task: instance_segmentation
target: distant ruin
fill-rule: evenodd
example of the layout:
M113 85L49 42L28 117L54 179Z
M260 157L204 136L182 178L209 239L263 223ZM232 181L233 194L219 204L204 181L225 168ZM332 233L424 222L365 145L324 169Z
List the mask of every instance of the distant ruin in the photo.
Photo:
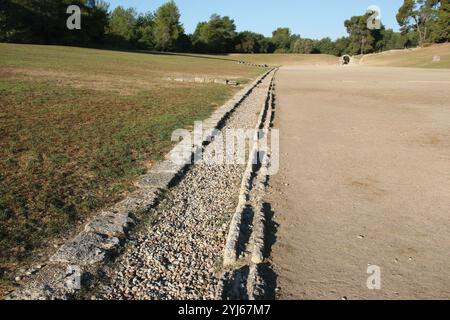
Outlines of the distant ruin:
M341 64L344 65L349 65L351 62L351 57L348 55L343 55L341 58Z

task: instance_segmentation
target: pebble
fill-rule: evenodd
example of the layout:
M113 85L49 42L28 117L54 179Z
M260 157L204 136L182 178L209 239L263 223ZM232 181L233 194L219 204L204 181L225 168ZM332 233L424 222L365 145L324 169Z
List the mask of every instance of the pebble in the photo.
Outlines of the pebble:
M168 191L165 200L151 212L151 216L157 216L156 221L138 233L135 240L118 259L116 265L111 268L104 286L107 290L100 290L101 299L162 299L214 299L219 276L214 267L222 258L230 220L234 212L244 171L246 165L209 165L205 163L196 163L186 174L179 184ZM254 129L265 101L270 79L265 79L241 104L227 121L223 129ZM206 153L211 152L218 141L213 141L206 149ZM139 278L134 277L139 273Z

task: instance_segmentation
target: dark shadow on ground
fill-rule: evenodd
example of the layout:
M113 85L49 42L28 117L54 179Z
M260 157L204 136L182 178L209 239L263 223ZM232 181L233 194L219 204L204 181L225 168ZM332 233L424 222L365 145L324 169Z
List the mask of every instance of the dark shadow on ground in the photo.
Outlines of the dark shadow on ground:
M273 221L274 213L270 203L264 202L263 205L263 210L266 222L265 235L265 240L264 256L268 262L262 264L258 266L261 274L265 282L265 289L264 300L272 300L276 299L277 275L274 271L269 261L272 253L272 246L276 243L277 239L277 232L280 225Z
M263 210L266 221L265 240L266 238L265 249L264 254L265 258L270 258L272 252L272 248L273 246L276 242L277 238L276 234L279 227L279 226L280 225L273 221L274 213L270 204L266 202L266 203L263 204Z
M238 62L241 60L237 60L232 58L224 58L223 55L219 55L215 56L214 54L204 54L184 53L176 53L168 52L152 51L139 50L137 51L133 51L136 53L140 53L157 55L174 56L186 57L197 58L226 61L231 62Z

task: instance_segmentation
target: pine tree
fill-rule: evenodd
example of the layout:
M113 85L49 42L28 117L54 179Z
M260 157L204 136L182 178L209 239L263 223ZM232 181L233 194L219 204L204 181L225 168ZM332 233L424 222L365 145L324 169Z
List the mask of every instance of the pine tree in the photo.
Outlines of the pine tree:
M155 13L154 21L153 36L156 49L166 51L177 49L178 43L182 39L184 32L183 27L180 22L180 15L179 10L174 1L169 1L161 6Z
M441 0L440 2L440 6L437 13L437 20L435 30L435 40L438 42L446 42L450 41L450 0Z

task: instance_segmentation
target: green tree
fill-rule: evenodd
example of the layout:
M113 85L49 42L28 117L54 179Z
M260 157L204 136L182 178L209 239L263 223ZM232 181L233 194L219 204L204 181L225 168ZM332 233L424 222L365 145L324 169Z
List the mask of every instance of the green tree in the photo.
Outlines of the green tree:
M291 44L291 32L289 28L279 28L272 32L272 41L274 44L278 52L288 52L290 48Z
M109 22L108 30L108 34L113 44L123 46L131 46L136 37L135 30L136 32L137 13L134 8L130 8L126 9L121 6L117 6L111 14Z
M209 50L208 45L208 38L207 33L208 35L209 29L208 22L199 22L197 25L196 29L192 35L191 38L192 43L193 47L196 52L206 52Z
M450 41L450 0L441 0L440 5L437 11L437 21L435 27L434 34L434 38L436 42L446 42Z
M109 4L102 0L89 0L87 15L85 16L84 25L87 31L88 37L88 42L91 44L98 44L103 42L105 37L106 29L107 29L109 16L108 17Z
M49 0L45 1L31 0L2 0L0 7L0 40L4 41L30 43L53 44L96 44L102 41L104 34L107 21L107 12L108 8L105 2L101 1L85 0ZM66 10L69 5L76 5L80 7L82 14L82 30L68 30L65 22L68 17Z
M236 28L233 20L226 16L222 17L218 15L213 14L208 22L202 22L198 24L193 36L193 43L194 47L201 51L205 51L213 53L222 53L234 51L237 39Z
M326 37L315 42L313 51L317 53L327 54L339 56L339 51L336 47L336 44L328 37Z
M436 15L440 0L404 0L403 5L399 9L396 18L400 26L403 33L407 33L413 30L417 32L419 37L419 43L421 46L428 40L435 23L437 19Z
M263 38L260 43L260 53L273 53L276 49L275 45L272 41L271 38L263 37Z
M273 53L275 50L275 45L272 43L270 38L268 38L261 34L254 33L254 32L245 31L238 34L236 38L236 51L243 53Z
M236 51L238 52L245 53L260 53L261 51L261 43L264 38L264 36L249 31L245 31L238 34L237 39Z
M304 38L300 39L294 40L291 51L292 53L303 54L309 54L314 53L314 48L315 42L311 39L302 39Z
M336 39L334 43L336 50L336 55L339 56L343 56L344 54L348 54L348 50L350 43L350 41L348 37L342 37L337 39Z
M367 28L367 24L368 14L361 16L354 16L344 22L346 28L349 35L349 44L348 48L349 54L363 54L373 52L375 39L372 34L372 30Z
M137 47L144 49L150 49L154 48L153 30L154 24L154 18L152 13L145 14L140 14L136 21L136 33Z
M179 10L174 1L169 1L158 8L156 12L154 17L153 32L153 38L154 44L156 49L160 50L165 51L173 50L179 48L180 41L183 37L184 29L180 22L180 15Z

